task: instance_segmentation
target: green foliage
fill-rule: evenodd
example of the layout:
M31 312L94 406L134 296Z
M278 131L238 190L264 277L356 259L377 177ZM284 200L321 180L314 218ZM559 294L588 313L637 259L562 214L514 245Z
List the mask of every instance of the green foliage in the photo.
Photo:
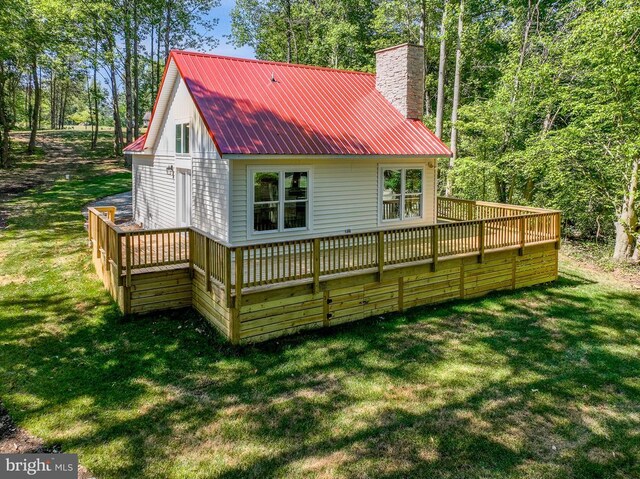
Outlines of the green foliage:
M563 210L568 233L580 237L612 234L614 221L628 185L631 160L639 154L637 131L640 127L640 43L637 38L640 27L640 11L637 3L620 0L605 3L587 2L568 2L557 10L541 10L540 31L532 33L525 48L524 63L518 67L522 38L514 35L510 52L505 59L501 82L491 98L472 101L462 108L459 128L462 132L461 153L463 157L455 174L456 189L459 194L470 197L478 193L477 179L488 174L495 179L489 199L555 207ZM513 87L517 77L518 88Z
M253 47L258 58L328 66L339 68L371 69L373 48L368 37L369 32L366 28L372 17L372 0L324 0L317 2L310 2L291 0L238 0L232 14L232 41L236 46L249 45Z

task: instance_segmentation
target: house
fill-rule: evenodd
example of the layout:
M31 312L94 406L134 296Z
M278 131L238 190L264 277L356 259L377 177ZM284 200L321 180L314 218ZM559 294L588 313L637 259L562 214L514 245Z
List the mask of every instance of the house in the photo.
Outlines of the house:
M170 54L146 134L125 148L132 158L134 218L143 229L126 231L113 223L115 207L90 208L88 227L96 270L124 313L134 313L192 306L233 343L255 342L309 328L325 327L421 305L547 282L557 278L560 212L550 210L436 196L437 159L450 156L450 150L422 124L423 47L403 44L376 52L376 74L174 51Z
M436 216L436 159L450 156L450 150L422 124L424 55L421 47L405 44L377 52L377 75L373 74L175 51L171 53L146 135L125 149L133 155L133 189L135 220L147 228L193 226L226 243L241 244L357 232L393 226L434 224Z

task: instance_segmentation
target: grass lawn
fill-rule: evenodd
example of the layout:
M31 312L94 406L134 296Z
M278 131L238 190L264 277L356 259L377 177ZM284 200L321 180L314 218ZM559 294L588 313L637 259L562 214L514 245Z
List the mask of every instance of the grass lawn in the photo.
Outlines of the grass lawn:
M43 191L32 191L12 201L8 228L0 233L0 397L19 426L66 451L79 453L81 462L99 478L373 477L486 478L635 478L640 476L640 293L611 278L583 270L570 260L563 261L560 280L551 285L411 311L241 349L230 348L192 311L123 319L92 271L80 209L88 200L129 189L130 173L99 175L89 169L73 181L60 181Z

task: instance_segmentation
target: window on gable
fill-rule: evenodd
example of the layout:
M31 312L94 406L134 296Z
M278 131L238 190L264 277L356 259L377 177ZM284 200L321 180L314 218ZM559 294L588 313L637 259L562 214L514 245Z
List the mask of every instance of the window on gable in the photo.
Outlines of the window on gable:
M423 216L422 210L423 198L423 168L382 168L381 180L382 221L396 221L417 219Z
M175 150L176 154L188 154L190 151L190 127L189 123L175 124Z
M308 228L309 208L309 171L280 170L278 171L256 171L252 173L253 193L253 230L257 232L280 231Z

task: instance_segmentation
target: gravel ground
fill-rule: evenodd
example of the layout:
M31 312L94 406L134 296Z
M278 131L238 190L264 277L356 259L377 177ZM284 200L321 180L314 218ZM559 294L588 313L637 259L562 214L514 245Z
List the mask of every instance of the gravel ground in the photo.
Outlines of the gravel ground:
M115 222L120 226L126 226L133 225L132 196L132 191L127 192L103 198L94 202L87 204L83 209L83 214L86 220L88 217L88 208L98 206L116 206L116 215Z

